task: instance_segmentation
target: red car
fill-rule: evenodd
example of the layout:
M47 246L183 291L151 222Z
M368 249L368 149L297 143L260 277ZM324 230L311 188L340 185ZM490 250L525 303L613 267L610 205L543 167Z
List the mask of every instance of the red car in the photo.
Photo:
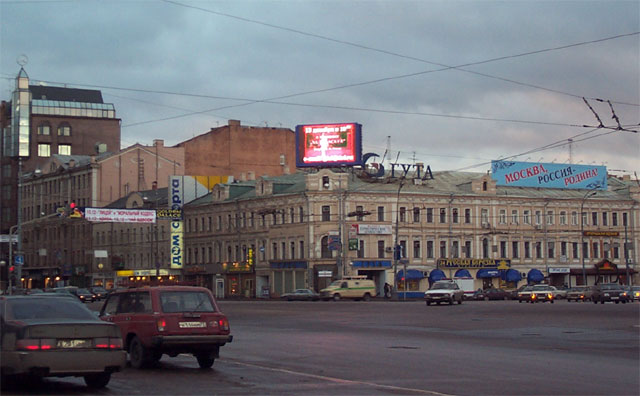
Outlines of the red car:
M220 310L210 290L202 287L182 286L148 286L115 291L109 295L100 312L101 319L116 324L120 328L125 348L128 352L131 365L135 368L145 367L160 360L163 354L174 357L181 353L189 353L195 356L201 368L210 368L219 354L219 348L232 340L228 319Z

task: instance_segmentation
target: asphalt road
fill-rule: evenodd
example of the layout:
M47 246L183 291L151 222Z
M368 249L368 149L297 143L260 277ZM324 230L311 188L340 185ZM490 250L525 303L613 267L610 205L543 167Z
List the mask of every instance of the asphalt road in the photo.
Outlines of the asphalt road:
M266 394L289 395L376 395L639 395L640 388L640 303L626 304L557 303L520 304L514 301L465 302L461 305L426 306L423 302L346 302L221 301L220 305L230 319L234 341L221 349L221 356L210 370L200 370L194 358L185 354L175 358L164 356L158 366L145 370L128 369L114 375L108 387L97 394L132 395L247 395ZM4 389L2 394L56 394L73 395L96 394L85 387L81 379L63 378Z

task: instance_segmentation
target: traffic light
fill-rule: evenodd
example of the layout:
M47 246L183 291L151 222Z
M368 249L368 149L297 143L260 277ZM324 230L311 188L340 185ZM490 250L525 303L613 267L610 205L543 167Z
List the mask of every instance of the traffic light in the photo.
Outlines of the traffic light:
M9 273L9 279L10 279L12 284L15 284L16 282L16 267L15 265L11 265L8 267Z

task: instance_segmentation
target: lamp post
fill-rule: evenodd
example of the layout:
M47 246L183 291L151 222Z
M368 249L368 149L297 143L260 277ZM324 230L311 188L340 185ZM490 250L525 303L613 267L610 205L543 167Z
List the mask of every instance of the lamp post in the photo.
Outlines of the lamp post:
M402 177L399 182L399 185L397 193L396 208L395 230L393 250L394 266L394 273L393 277L394 285L393 290L397 299L398 293L397 269L400 252L398 243L399 221L399 203L400 193L405 181L404 177ZM404 275L406 278L406 270ZM405 297L406 295L406 287L405 289Z
M580 218L581 216L581 251L582 249L581 256L582 271L583 281L583 286L587 286L587 282L585 264L585 255L588 250L584 246L584 216L585 218L584 209L584 205L587 199L592 196L596 195L595 187L588 191L584 196L581 203Z

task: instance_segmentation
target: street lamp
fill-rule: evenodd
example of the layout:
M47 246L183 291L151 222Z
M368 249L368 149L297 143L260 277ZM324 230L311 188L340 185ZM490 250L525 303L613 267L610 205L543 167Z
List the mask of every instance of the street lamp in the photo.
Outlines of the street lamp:
M581 221L581 261L582 267L583 285L587 287L587 282L585 264L585 255L587 250L584 246L584 219L585 215L583 211L584 209L584 205L587 199L597 194L594 190L599 187L594 187L585 194L582 200L581 205L580 215Z
M399 220L399 205L400 193L405 181L403 176L399 181L399 185L397 193L396 208L395 230L393 250L394 264L394 276L393 274L394 285L393 290L397 299L398 292L397 271L398 261L400 254L400 249L398 244ZM405 289L405 298L406 296L406 287ZM406 276L406 270L405 272L405 278Z

